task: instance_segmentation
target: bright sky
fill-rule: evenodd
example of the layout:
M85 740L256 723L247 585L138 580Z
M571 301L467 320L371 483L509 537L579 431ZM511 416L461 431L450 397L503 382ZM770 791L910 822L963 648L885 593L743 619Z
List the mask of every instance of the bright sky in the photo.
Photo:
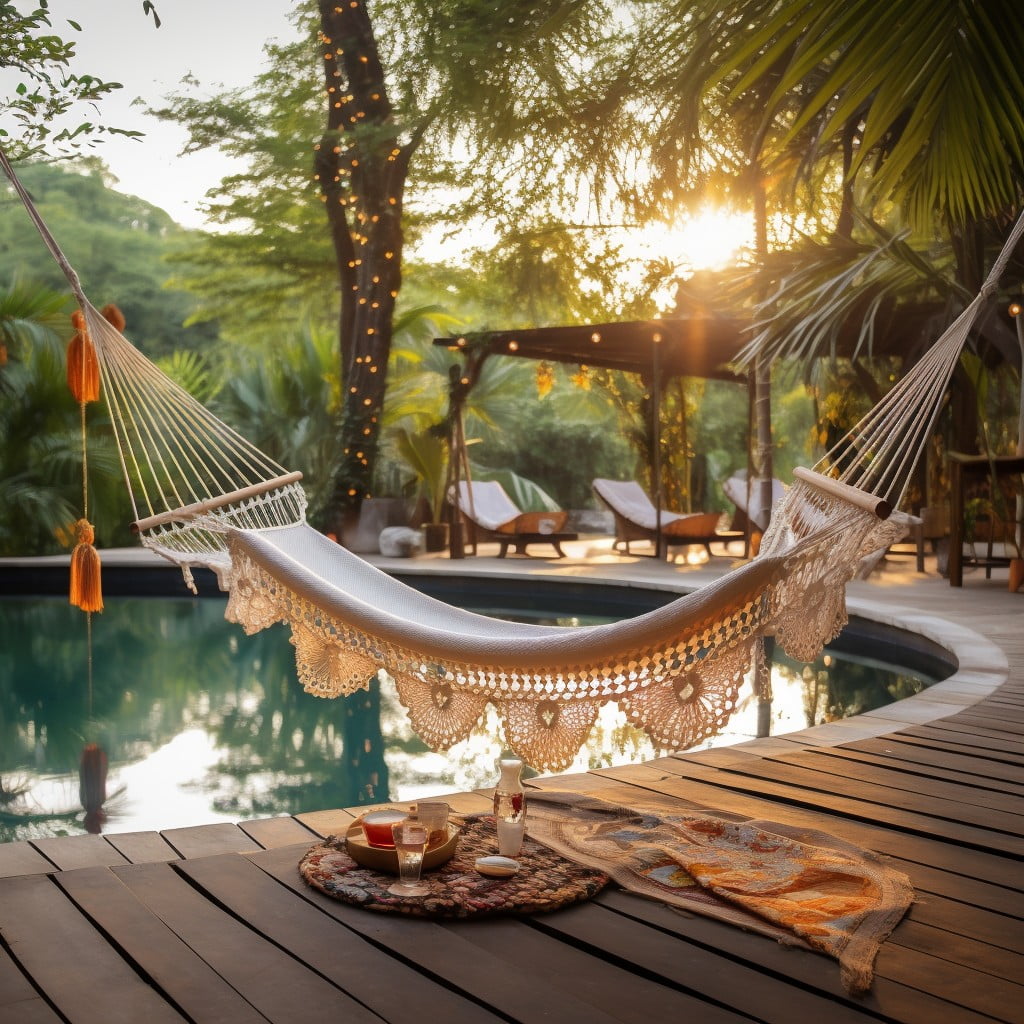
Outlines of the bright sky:
M235 86L249 82L262 65L264 44L271 38L288 38L295 32L288 20L296 4L291 0L154 0L162 24L157 30L151 17L144 15L141 0L50 0L51 19L55 33L76 43L78 59L73 70L123 84L123 89L102 101L99 112L84 108L81 119L94 119L111 126L146 132L145 138L135 141L111 137L91 151L102 158L119 180L118 190L144 199L167 211L176 221L191 228L204 225L198 206L204 194L232 168L221 155L210 150L190 157L178 157L187 137L183 130L147 116L141 106L131 106L137 96L155 106L189 74L200 80L203 94L213 94L220 85ZM66 23L70 17L82 27L78 33Z
M204 227L204 219L199 210L204 194L234 169L230 160L211 149L188 157L178 156L187 139L184 130L149 117L134 101L139 96L148 104L157 106L168 93L179 89L182 78L190 74L199 81L202 95L248 83L262 67L264 45L269 39L291 37L295 31L288 19L296 6L292 0L155 0L162 27L143 13L142 0L49 0L55 33L75 41L78 55L74 71L122 83L123 89L102 101L99 111L83 108L80 119L94 119L111 126L146 132L141 141L111 137L91 150L108 164L121 192L140 197L167 211L178 223L188 227ZM739 245L749 244L750 227L747 218L712 213L697 217L688 225L647 229L629 241L639 255L647 251L693 266L719 266L730 261ZM430 247L435 257L454 256L475 239ZM67 24L69 17L82 26L78 33Z

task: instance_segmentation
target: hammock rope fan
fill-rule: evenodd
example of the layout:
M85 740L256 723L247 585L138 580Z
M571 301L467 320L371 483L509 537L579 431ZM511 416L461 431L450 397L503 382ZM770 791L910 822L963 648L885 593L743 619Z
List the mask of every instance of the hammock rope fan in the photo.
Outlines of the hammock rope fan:
M980 292L926 355L813 470L802 469L775 510L758 557L711 584L644 615L616 623L570 629L501 621L446 605L394 580L307 525L300 473L289 473L205 409L150 362L88 301L74 273L0 150L0 162L78 299L99 364L140 543L182 567L190 585L192 566L212 567L229 598L225 615L250 634L280 622L290 627L299 680L310 693L330 698L363 690L381 669L391 676L414 729L431 748L442 751L468 736L492 704L503 722L506 745L538 770L567 768L589 735L602 705L613 702L661 748L684 749L718 732L736 709L739 689L770 635L795 659L810 662L846 623L845 589L863 557L903 537L909 519L896 509L929 435L961 350L1024 230L1022 215Z

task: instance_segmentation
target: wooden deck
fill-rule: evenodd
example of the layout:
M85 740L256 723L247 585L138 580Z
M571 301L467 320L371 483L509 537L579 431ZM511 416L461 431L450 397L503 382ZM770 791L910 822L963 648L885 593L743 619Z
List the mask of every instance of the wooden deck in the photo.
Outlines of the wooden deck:
M612 1021L921 1022L1024 1022L1024 595L1010 595L999 582L968 579L968 589L952 591L943 580L922 578L853 586L856 600L894 603L974 629L997 643L1009 662L1009 679L974 704L970 665L957 692L917 707L893 733L884 713L835 726L841 741L808 735L661 759L646 764L542 781L544 788L576 789L627 803L642 803L646 793L669 794L680 801L823 829L883 854L912 878L919 899L879 954L874 989L863 999L845 996L835 962L711 920L681 913L611 888L590 903L541 917L442 924L363 912L310 891L296 874L298 857L317 837L339 831L351 817L345 810L151 833L59 838L0 846L0 1021L150 1024L165 1022L511 1021L595 1024ZM486 793L448 798L461 811L487 809Z

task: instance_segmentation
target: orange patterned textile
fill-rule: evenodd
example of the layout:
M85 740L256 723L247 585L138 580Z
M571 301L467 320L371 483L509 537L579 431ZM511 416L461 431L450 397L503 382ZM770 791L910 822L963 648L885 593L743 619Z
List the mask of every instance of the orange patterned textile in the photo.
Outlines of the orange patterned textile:
M793 828L776 822L747 820L715 812L695 813L666 802L654 809L624 807L577 794L530 791L528 833L564 856L608 873L624 888L694 912L727 920L769 935L783 942L802 944L839 960L843 984L852 994L870 989L877 950L911 905L915 896L908 877L884 864L877 855L820 832Z

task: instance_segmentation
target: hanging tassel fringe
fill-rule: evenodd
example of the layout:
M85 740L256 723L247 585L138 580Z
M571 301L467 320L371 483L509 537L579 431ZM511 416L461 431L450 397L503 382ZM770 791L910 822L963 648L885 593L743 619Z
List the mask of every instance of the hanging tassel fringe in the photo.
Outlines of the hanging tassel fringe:
M88 612L103 612L103 605L101 582L101 566L100 557L94 545L94 528L86 519L79 519L75 525L75 532L78 543L71 556L70 575L70 604Z
M71 321L76 330L67 348L67 378L70 391L79 404L97 401L100 393L99 365L95 350L87 331L84 318L81 312L77 310L72 314Z
M123 332L126 326L126 321L122 312L116 304L111 303L106 305L102 308L101 313L106 320L119 332Z

